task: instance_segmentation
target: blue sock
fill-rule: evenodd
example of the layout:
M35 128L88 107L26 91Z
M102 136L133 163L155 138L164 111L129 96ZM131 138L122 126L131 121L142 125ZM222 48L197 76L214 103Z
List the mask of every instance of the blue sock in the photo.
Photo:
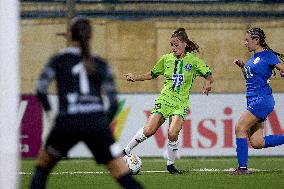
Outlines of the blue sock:
M247 138L236 138L236 142L237 148L236 148L238 163L239 167L247 167L248 157L248 145Z
M264 139L265 144L264 148L271 147L273 147L284 144L284 135L268 135L270 136L265 136Z

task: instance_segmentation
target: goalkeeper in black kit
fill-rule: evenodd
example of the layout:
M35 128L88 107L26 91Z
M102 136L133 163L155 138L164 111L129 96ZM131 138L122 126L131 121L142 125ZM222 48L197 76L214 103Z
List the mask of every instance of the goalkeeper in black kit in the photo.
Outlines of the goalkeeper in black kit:
M80 141L84 142L92 153L97 163L106 165L112 177L114 177L123 188L134 189L139 189L143 188L132 176L122 156L122 151L114 138L109 126L116 112L118 106L116 89L111 70L104 60L96 56L91 56L89 44L91 38L92 30L89 19L77 17L71 21L70 28L67 36L71 41L71 45L55 55L53 55L45 66L39 78L37 85L37 95L46 113L50 110L50 105L47 94L49 84L54 80L56 81L59 104L59 111L55 120L55 124L48 136L40 152L32 178L30 186L31 189L41 189L45 188L49 173L59 160L66 155L71 148ZM102 94L106 94L109 101L109 108L105 110L102 98Z

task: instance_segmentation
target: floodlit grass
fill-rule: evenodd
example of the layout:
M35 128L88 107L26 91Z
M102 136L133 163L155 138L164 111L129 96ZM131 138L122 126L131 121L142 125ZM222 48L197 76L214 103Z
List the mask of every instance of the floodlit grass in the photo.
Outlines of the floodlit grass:
M143 166L141 172L134 177L141 182L146 188L153 189L183 189L187 188L194 189L210 188L215 189L226 188L233 189L244 189L242 188L261 189L267 188L271 189L276 188L284 188L284 157L250 157L249 162L250 168L254 173L250 175L234 176L228 175L228 170L236 167L236 161L234 157L215 157L213 158L182 158L176 161L176 166L186 172L182 175L171 175L166 171L165 160L161 158L142 158ZM109 175L103 166L99 166L91 159L71 159L69 160L62 160L53 171L49 178L48 189L97 189L116 189L120 187ZM21 189L26 189L28 188L35 161L33 160L23 160L20 174L21 180Z

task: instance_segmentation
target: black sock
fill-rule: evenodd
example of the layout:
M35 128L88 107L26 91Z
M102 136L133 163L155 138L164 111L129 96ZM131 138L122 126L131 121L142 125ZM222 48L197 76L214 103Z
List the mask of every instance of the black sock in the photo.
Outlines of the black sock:
M49 169L44 168L37 166L36 167L33 174L31 183L30 188L31 189L45 189L46 185L47 178L49 173Z
M117 178L117 180L120 184L123 187L127 189L143 189L142 185L139 183L133 178L131 173L130 172L128 173L127 174L122 176L119 178Z

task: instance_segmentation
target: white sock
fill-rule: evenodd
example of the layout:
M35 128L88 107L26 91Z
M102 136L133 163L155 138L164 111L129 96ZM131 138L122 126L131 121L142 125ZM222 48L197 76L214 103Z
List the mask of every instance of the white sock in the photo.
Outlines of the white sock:
M140 143L146 140L148 138L144 135L143 130L143 128L139 129L138 131L131 140L128 144L124 150L125 150L125 152L127 155L131 153L129 152Z
M178 146L179 142L177 141L173 141L173 142L169 140L168 139L167 148L167 165L175 164L174 163L175 160L178 156Z

